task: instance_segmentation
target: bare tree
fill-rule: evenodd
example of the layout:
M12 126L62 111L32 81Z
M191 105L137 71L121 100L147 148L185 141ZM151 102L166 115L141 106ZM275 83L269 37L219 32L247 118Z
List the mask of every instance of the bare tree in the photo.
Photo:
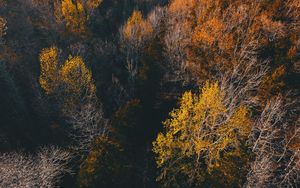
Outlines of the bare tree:
M57 187L59 184L63 175L71 172L68 166L68 163L71 158L70 153L57 147L51 146L47 147L41 148L37 155L27 154L23 152L18 152L4 153L0 154L0 172L1 176L0 183L0 187L14 188L17 187L37 187L48 188Z
M147 18L148 22L152 25L153 31L153 35L157 35L160 34L161 30L161 25L164 21L166 17L166 9L165 7L157 6L148 14Z
M228 109L234 109L238 106L242 105L251 106L257 104L256 93L257 90L263 80L263 77L267 74L268 70L268 62L259 62L255 57L247 61L242 59L237 65L235 65L232 71L228 71L227 73L218 75L216 76L219 81L220 79L221 85L221 89L225 91L226 95L224 103L225 103Z
M260 116L257 120L253 129L252 134L249 140L252 146L252 151L255 155L255 159L251 165L251 169L247 177L246 187L296 187L299 183L300 178L299 159L299 149L292 150L291 145L295 138L300 137L300 128L296 126L291 125L289 114L292 113L290 106L294 103L286 102L282 96L277 96L276 98L269 101L262 112Z
M86 103L88 104L83 104L80 108L68 113L67 115L68 121L69 122L71 126L71 130L70 135L73 140L74 140L75 144L73 149L74 149L80 152L87 152L90 150L92 142L93 142L95 138L99 136L103 136L107 134L109 130L109 123L108 119L104 118L104 115L101 103L97 108L97 103L90 102Z
M189 33L185 31L183 26L179 24L175 24L177 25L172 25L170 30L166 33L164 40L165 46L165 52L166 50L165 56L168 62L167 67L168 70L165 75L165 80L168 82L186 82L188 77L186 69L186 65L185 62L186 58L186 54L185 49L190 42L191 42L189 38L187 37L191 34L191 30Z
M25 155L24 153L3 153L5 154L1 154L0 161L0 169L1 179L0 183L1 187L6 187L10 188L15 187L32 187L36 186L36 182L35 178L36 167L32 158L32 156Z
M178 7L174 8L172 4L167 8L166 13L165 23L168 29L166 31L163 39L164 47L165 52L164 55L167 61L166 64L167 68L166 70L165 79L164 77L165 82L180 82L184 83L189 81L189 75L187 74L186 65L187 48L191 45L192 39L191 37L193 32L192 27L193 22L190 20L194 20L191 15L193 15L193 1L189 0ZM173 4L177 4L174 0Z
M37 160L39 181L39 186L42 187L55 187L55 185L59 185L59 183L63 176L67 173L72 173L72 172L68 165L69 161L72 157L69 152L62 150L57 147L53 146L49 146L51 147L47 147L41 148L37 156Z

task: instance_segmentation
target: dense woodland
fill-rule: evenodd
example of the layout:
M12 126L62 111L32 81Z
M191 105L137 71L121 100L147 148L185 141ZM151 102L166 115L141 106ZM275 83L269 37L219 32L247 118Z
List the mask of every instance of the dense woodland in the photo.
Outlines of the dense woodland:
M213 188L240 187L251 188L300 187L300 113L299 109L300 69L300 0L0 0L0 188L30 188L75 187L85 188L138 187L204 187Z

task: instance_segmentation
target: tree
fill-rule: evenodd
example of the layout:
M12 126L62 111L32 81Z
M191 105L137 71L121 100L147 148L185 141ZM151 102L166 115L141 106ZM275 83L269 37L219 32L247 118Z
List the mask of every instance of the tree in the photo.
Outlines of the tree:
M46 94L55 96L58 100L61 106L61 110L65 113L69 111L75 110L80 104L84 104L86 101L91 100L96 98L96 88L93 81L91 72L84 63L82 58L78 56L72 57L71 55L62 66L59 62L58 55L58 51L55 47L49 48L43 49L40 55L41 70L40 77L40 83L41 87L45 90Z
M84 11L84 8L81 2L80 1L76 1L74 2L71 0L63 0L61 4L61 11L66 23L66 27L68 31L75 33L82 33L86 31L86 23L87 19Z
M176 0L171 2L167 8L166 15L166 29L164 37L163 35L163 40L165 55L167 62L167 68L165 71L165 78L166 82L180 82L182 83L189 82L190 76L187 74L186 65L187 50L191 43L192 28L193 28L195 17L195 8L197 4L197 0L189 0L185 1L181 0Z
M87 28L87 23L94 9L96 9L102 2L102 0L74 0L76 1L68 0L63 0L61 3L61 13L66 23L66 27L69 32L76 34L81 34L86 32Z
M289 64L290 61L297 62L295 54L295 41L298 41L299 36L296 31L299 20L299 16L296 15L299 9L295 1L251 1L213 0L204 1L190 0L172 0L165 10L167 10L164 27L164 32L162 32L166 59L168 60L166 64L165 78L166 82L177 82L185 84L201 84L208 79L213 79L216 72L226 72L230 70L243 59L247 59L256 58L270 61L272 72L284 64ZM288 58L287 54L291 54L292 59ZM289 74L288 68L284 76Z
M102 107L97 98L96 93L96 88L93 80L91 71L85 65L82 58L78 56L72 57L71 55L62 66L59 62L58 53L58 49L54 47L51 48L43 49L40 56L41 67L40 84L48 96L54 96L54 100L57 101L59 109L67 119L67 121L70 125L70 136L74 142L74 146L72 146L80 155L87 153L90 149L92 143L96 137L107 135L109 127L108 124L108 120L104 118Z
M162 31L161 27L163 22L164 22L166 15L166 9L165 7L157 6L148 14L147 19L151 25L153 29L154 35L158 36L162 33L159 33Z
M103 112L102 105L97 105L97 101L91 101L81 106L77 110L67 113L67 120L71 127L70 135L74 142L74 147L75 151L80 152L77 154L88 153L91 149L91 147L94 141L97 137L103 137L108 135L110 127L108 119L104 118L104 114Z
M58 49L55 47L50 47L52 48L47 48L42 50L40 54L40 61L41 71L40 75L39 82L42 88L45 90L46 94L52 94L56 92L59 86L59 65L60 67L58 60Z
M87 100L92 99L96 97L96 88L93 81L91 72L86 66L84 63L82 58L77 56L75 57L69 56L69 57L61 68L60 70L60 74L63 87L63 93L67 96L64 101L64 109L67 111L71 109L76 109L80 104L84 104Z
M152 27L150 23L146 20L144 20L141 12L134 10L130 18L128 20L123 29L123 33L126 40L128 40L128 42L132 43L132 45L138 48L145 39L150 34L152 33Z
M269 100L269 99L273 97L271 96L277 93L281 93L279 92L285 89L283 88L286 87L285 81L284 81L286 77L286 69L285 65L283 65L273 70L273 72L272 73L265 76L263 82L260 87L258 95L259 97L259 99L262 105L260 106L264 107Z
M85 1L84 1L89 12L90 11L91 11L97 8L98 7L99 7L103 0L87 0Z
M68 164L71 157L70 153L57 147L51 146L47 147L41 148L39 152L35 155L27 154L19 152L3 153L0 154L0 171L1 175L0 186L3 187L13 188L14 187L44 187L50 188L58 186L64 174L71 172Z
M126 58L126 67L128 71L130 80L131 81L133 82L135 78L138 73L139 67L139 62L141 57L143 53L144 48L146 47L146 43L150 41L153 31L153 30L152 26L148 20L144 20L141 12L135 10L125 24L121 27L120 36L122 48Z
M300 133L299 125L295 124L293 115L289 112L293 111L294 102L289 102L282 97L284 96L278 96L268 101L261 114L257 119L252 133L250 138L252 151L255 155L255 159L251 164L251 169L247 176L247 181L245 187L294 187L298 185L300 176L299 159L299 147L296 143Z
M106 137L100 136L94 141L92 149L88 156L81 166L79 173L79 183L80 187L115 187L124 186L123 182L122 180L129 174L124 173L125 167L122 163L124 163L124 157L121 146L115 142Z
M267 72L267 65L264 63L259 63L254 58L251 62L243 61L231 71L220 75L218 78L219 82L210 83L206 82L199 95L188 92L184 93L180 101L180 108L173 110L170 114L170 118L163 122L165 133L159 133L156 139L153 143L153 150L157 157L156 159L157 165L161 169L161 173L158 179L162 181L166 186L174 186L178 183L182 186L203 186L207 183L220 183L224 186L241 185L244 183L248 161L248 150L245 144L252 128L252 122L249 109L256 104L255 96L258 88ZM218 177L219 182L215 179L207 182L211 177ZM236 169L242 165L243 169Z
M4 43L3 42L3 38L6 34L7 26L7 22L5 18L1 17L0 18L0 44Z
M251 122L249 118L249 112L246 106L240 106L236 108L229 114L224 104L224 91L221 90L217 82L213 83L207 82L201 91L201 95L194 95L190 92L187 92L182 96L179 109L173 110L170 114L171 117L163 123L166 131L165 134L160 133L154 143L153 151L158 155L157 160L158 167L162 168L162 172L160 179L169 183L171 176L175 176L174 179L179 178L179 174L189 178L185 180L193 185L200 185L204 180L205 174L203 171L210 174L217 170L224 175L230 182L230 178L237 178L227 172L234 172L227 167L223 167L223 163L227 163L231 160L239 160L242 156L242 146L250 133L251 129Z

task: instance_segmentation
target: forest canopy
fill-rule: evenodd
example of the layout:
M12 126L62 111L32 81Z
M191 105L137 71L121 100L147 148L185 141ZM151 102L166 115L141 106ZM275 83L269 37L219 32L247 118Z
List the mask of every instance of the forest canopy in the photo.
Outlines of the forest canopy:
M205 187L212 188L241 187L250 188L281 187L300 187L300 110L299 106L300 60L300 0L61 0L0 0L0 187L39 187L43 188L66 187L92 188L99 187Z

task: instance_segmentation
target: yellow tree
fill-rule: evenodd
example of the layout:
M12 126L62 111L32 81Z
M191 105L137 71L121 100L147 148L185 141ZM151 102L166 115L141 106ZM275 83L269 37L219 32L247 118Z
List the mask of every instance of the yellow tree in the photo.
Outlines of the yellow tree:
M73 110L76 106L85 101L96 97L96 88L93 81L91 72L86 66L82 58L78 56L74 57L70 56L63 65L59 65L58 54L58 50L54 47L43 49L40 55L41 72L39 81L41 86L45 91L49 95L50 94L59 98L62 102L62 110L65 112L69 110Z
M86 66L84 63L82 58L77 56L75 57L70 56L63 65L60 70L60 77L64 86L64 91L67 97L65 101L65 109L73 109L79 104L89 99L95 98L96 94L96 88L93 81L91 72Z
M7 26L7 22L5 18L1 17L0 18L0 41L1 43L2 39L6 34Z
M76 1L68 0L62 0L61 4L58 2L54 2L56 7L55 10L55 14L58 20L63 19L65 22L67 30L72 33L77 34L81 34L85 32L86 32L87 26L87 22L95 9L99 7L102 2L102 0L74 0Z
M225 94L220 88L218 83L212 83L207 82L201 91L200 95L185 92L180 101L180 108L173 110L170 114L170 118L163 122L165 133L159 133L156 140L153 143L153 150L157 157L156 159L157 165L163 171L158 179L168 186L172 185L176 185L176 178L181 177L186 178L185 184L197 186L203 185L205 179L209 179L210 176L221 177L219 181L223 183L223 186L237 184L241 184L236 172L243 174L243 170L238 170L238 161L244 161L244 156L243 144L251 130L251 123L249 117L249 113L246 107L241 105L235 109L229 111L224 104ZM232 164L236 163L236 166Z
M72 0L63 0L61 4L61 11L66 23L66 28L67 26L68 31L75 33L81 33L85 32L86 28L86 23L87 19L85 11L82 3L78 1L73 2Z
M46 94L52 94L58 89L59 81L59 70L58 53L57 48L53 47L49 48L46 48L41 51L39 59L40 59L41 71L39 80L41 87L45 90Z

